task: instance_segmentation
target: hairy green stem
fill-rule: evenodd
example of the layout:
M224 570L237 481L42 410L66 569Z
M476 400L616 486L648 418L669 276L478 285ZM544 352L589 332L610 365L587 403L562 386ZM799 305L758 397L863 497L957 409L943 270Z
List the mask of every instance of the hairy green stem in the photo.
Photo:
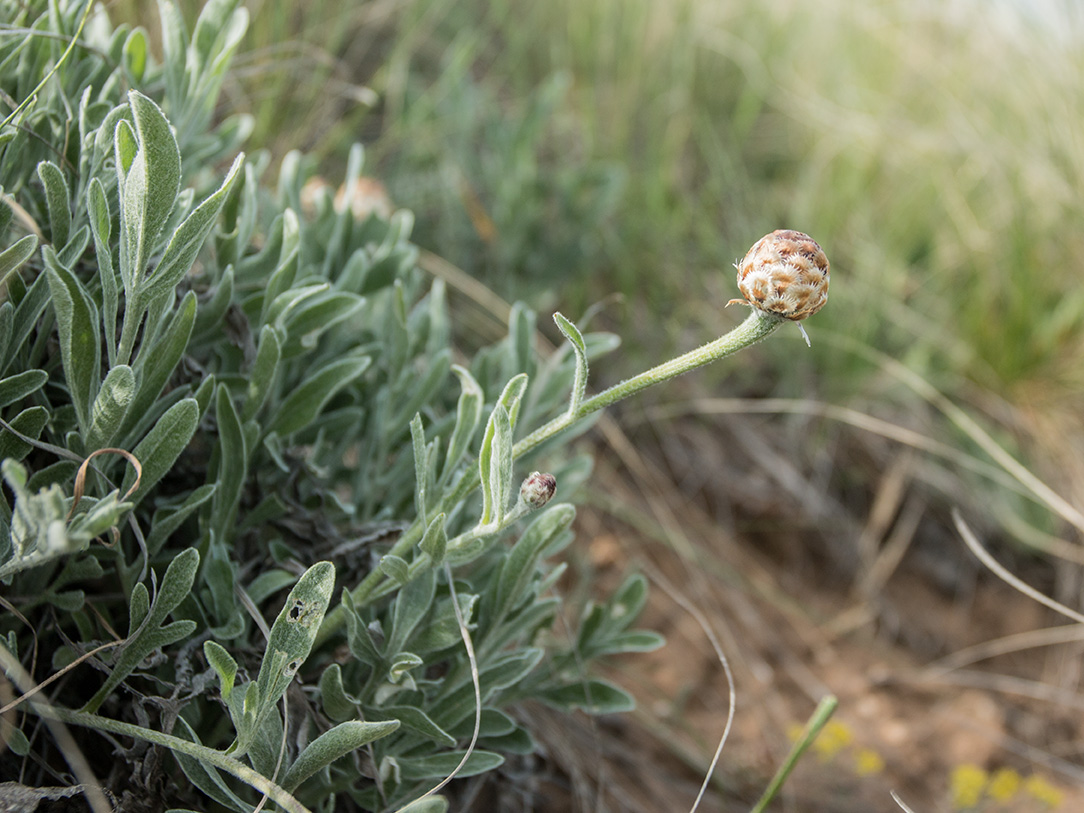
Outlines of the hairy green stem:
M286 811L293 813L311 813L308 809L281 787L241 762L217 750L161 732L90 713L76 711L46 704L35 703L31 706L39 716L60 721L70 725L75 725L139 739L182 753L227 772L266 796Z
M514 445L512 451L513 460L521 457L589 415L650 387L735 353L764 339L786 321L781 318L753 309L752 313L739 325L720 338L639 374L583 401L575 412L566 412L529 434ZM476 467L462 477L452 492L443 498L434 513L448 510L478 488L481 477ZM373 570L350 594L358 607L376 594L384 595L377 589L385 575L379 570ZM424 524L417 519L390 549L389 555L402 556L418 544L425 530ZM345 609L340 605L326 615L314 645L318 647L345 625Z

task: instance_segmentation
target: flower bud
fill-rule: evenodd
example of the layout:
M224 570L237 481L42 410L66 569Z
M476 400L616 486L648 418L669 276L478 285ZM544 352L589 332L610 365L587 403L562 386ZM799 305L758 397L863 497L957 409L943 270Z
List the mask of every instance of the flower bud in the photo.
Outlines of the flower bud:
M748 304L768 314L794 321L802 320L819 310L827 302L829 282L829 262L822 248L808 235L794 230L777 230L760 239L749 251L741 262L737 264L737 281L744 300L732 300L728 303Z
M520 491L520 499L532 509L539 509L548 503L554 495L556 490L556 479L552 474L546 473L532 472L522 483Z

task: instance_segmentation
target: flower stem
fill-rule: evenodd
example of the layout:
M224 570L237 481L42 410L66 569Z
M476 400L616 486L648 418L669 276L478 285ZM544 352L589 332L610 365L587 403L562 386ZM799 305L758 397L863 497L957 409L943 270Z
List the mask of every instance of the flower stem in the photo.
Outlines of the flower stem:
M513 445L512 460L518 459L587 416L645 389L735 353L764 339L785 322L783 318L754 309L742 323L723 336L703 346L661 364L609 388L583 401L574 413L566 412L535 430ZM461 478L454 489L442 499L435 512L446 511L464 499L480 485L480 475L476 467ZM416 520L388 551L390 555L402 556L418 544L425 530L424 524ZM313 645L318 647L345 624L345 609L340 605L327 614ZM378 569L372 571L351 593L354 603L360 606L374 594L384 574Z
M583 401L575 414L564 414L544 425L516 443L513 448L513 459L520 457L584 417L652 386L661 383L725 357L758 342L769 335L783 323L783 319L754 310L741 324L723 336L703 346L656 366Z

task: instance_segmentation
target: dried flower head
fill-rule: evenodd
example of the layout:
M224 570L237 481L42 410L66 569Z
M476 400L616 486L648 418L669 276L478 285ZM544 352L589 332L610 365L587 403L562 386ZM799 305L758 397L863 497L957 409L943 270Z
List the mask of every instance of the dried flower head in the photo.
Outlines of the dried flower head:
M546 473L532 472L522 483L520 491L520 499L532 509L539 509L548 503L554 495L556 490L556 479L552 474Z
M755 243L737 267L737 283L745 300L733 300L729 303L749 304L763 312L794 321L800 321L819 310L827 302L829 282L829 262L822 248L808 235L794 230L777 230L765 236Z

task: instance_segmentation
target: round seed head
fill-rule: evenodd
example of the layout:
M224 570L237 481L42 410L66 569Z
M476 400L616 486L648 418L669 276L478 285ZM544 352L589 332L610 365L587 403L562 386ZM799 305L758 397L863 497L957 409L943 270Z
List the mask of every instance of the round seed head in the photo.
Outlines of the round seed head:
M556 479L552 474L546 473L532 472L522 483L520 493L521 500L533 509L541 508L551 500L556 490Z
M766 313L794 321L802 320L819 310L827 302L829 283L829 262L822 248L808 235L794 230L777 230L761 238L737 265L737 283L746 303Z

